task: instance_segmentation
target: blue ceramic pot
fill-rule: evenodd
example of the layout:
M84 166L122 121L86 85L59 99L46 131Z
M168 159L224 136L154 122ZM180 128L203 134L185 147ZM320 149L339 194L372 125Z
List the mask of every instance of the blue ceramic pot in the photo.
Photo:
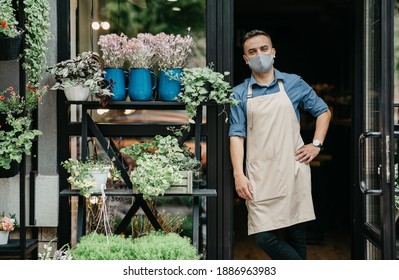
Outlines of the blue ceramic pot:
M172 68L170 69L163 69L160 74L159 89L159 96L160 100L167 101L173 101L177 100L178 94L180 93L181 89L181 81L182 69L178 68Z
M157 81L155 73L148 69L140 68L134 68L130 70L129 91L129 96L131 100L139 101L150 100L152 99L153 90L156 88Z
M126 99L126 95L127 89L125 85L125 71L127 74L127 72L120 68L106 68L104 69L105 73L105 78L109 83L113 82L112 88L112 92L114 95L112 96L112 100L119 101L123 101Z

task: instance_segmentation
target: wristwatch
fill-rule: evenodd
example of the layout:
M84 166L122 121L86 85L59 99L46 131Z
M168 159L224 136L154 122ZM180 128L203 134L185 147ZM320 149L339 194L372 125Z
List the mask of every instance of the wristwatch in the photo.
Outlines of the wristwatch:
M325 148L324 147L320 141L318 140L313 140L312 144L315 146L320 148L320 152L321 151Z

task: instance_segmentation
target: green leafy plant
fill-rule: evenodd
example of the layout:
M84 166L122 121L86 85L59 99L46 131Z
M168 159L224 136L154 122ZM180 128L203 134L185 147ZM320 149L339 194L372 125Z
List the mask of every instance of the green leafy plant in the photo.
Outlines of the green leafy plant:
M18 28L18 22L15 18L15 11L12 4L12 0L0 0L0 37L8 37L13 38L21 35L22 31Z
M46 68L46 59L47 45L48 41L51 37L50 29L49 8L48 0L24 0L25 26L25 44L24 55L25 59L23 66L26 72L29 81L33 86L37 87L41 78L42 73Z
M143 194L144 198L149 199L153 196L163 195L170 186L180 183L182 179L182 175L178 171L183 171L198 170L201 166L200 162L196 159L187 146L180 147L177 138L173 136L166 136L156 135L152 142L142 143L136 143L128 147L122 148L121 152L135 160L137 166L130 172L130 179L134 187L137 188L138 192Z
M91 195L93 189L97 184L93 175L92 172L96 170L107 172L109 171L116 172L114 166L110 160L97 160L90 158L85 161L73 159L69 159L61 162L61 166L65 168L70 175L67 180L71 185L79 190L81 195L88 197Z
M184 125L179 130L174 127L169 127L170 130L174 131L175 135L181 136L183 131L190 131L190 124L194 124L198 106L203 102L215 102L218 104L226 104L237 105L239 101L231 97L233 90L230 84L225 79L225 77L230 74L228 72L220 73L213 69L213 64L206 67L184 68L181 78L182 91L179 93L178 100L185 103L185 109L188 115L189 123ZM229 118L226 117L226 123ZM227 113L224 109L222 112Z
M30 128L32 121L29 117L16 117L9 112L6 119L7 123L14 128L10 131L0 130L0 167L7 169L11 169L11 162L15 160L16 162L20 163L22 159L23 154L30 155L31 153L32 143L33 139L37 136L42 135L42 132L38 130Z
M152 232L147 235L133 239L117 235L103 235L95 233L91 233L81 238L79 243L70 251L74 260L198 260L201 256L196 253L195 247L191 245L189 238L181 236L175 233Z
M78 260L131 260L132 253L133 249L133 244L132 240L119 235L104 235L93 232L80 238L80 242L76 246L71 249L71 252L73 259Z
M91 94L103 99L109 100L113 95L104 81L104 77L105 73L101 67L99 54L89 51L91 52L83 52L75 58L70 59L57 63L55 66L48 68L48 71L55 76L56 82L51 89L54 90L60 89L62 90L66 88L81 85L79 86L89 87Z
M0 167L10 170L12 161L21 162L23 154L29 155L31 154L32 142L36 136L42 135L41 130L31 129L32 120L31 117L31 113L38 105L43 96L47 93L48 87L37 88L29 85L28 84L25 97L21 97L11 86L2 92L0 92L0 112L4 112L6 115L6 123L11 129L0 129ZM23 115L24 111L27 115Z
M135 260L198 260L202 257L197 254L196 248L191 244L191 240L187 237L183 237L176 233L151 232L147 235L134 239L133 242L132 259Z

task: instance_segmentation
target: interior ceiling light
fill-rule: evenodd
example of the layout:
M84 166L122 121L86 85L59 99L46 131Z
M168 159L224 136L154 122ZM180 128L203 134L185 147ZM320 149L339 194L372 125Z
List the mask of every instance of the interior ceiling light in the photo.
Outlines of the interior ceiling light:
M175 11L181 11L181 8L179 7L173 7L172 10Z
M93 21L91 25L92 29L95 30L99 30L100 28L100 27L104 30L108 30L110 27L110 23L105 21L106 22L103 22Z
M102 29L107 30L110 28L110 23L106 21L105 22L101 22L100 25Z
M100 23L96 21L93 21L91 25L92 29L95 30L99 30L100 28Z

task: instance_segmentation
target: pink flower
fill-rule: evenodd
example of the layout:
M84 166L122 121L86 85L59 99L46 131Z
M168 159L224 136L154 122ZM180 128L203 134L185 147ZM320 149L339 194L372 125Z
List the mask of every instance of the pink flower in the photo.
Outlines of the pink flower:
M14 90L12 86L10 86L9 89L11 91L13 91Z
M13 231L14 229L14 219L11 219L5 216L0 219L0 231Z

